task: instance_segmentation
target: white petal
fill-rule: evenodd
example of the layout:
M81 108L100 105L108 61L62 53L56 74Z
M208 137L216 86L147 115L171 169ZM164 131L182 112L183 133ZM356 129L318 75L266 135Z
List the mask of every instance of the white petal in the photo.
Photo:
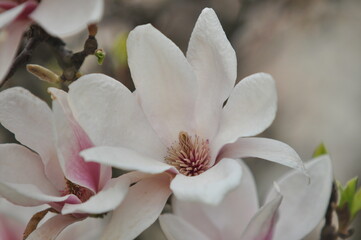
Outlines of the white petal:
M62 231L68 226L71 224L81 220L83 219L76 218L70 215L60 215L60 214L51 218L38 228L31 234L29 236L26 240L55 240L60 233Z
M131 171L139 171L141 172L155 174L170 170L174 172L176 171L175 168L167 164L151 158L126 148L104 147L95 147L83 151L79 154L87 161L93 161L120 169Z
M14 20L22 13L26 6L26 3L22 3L24 4L21 4L8 10L4 11L0 14L0 28L4 28L6 25L10 23Z
M61 1L55 0L43 0L39 5L35 11L29 16L34 20L40 25L49 33L56 36L65 37L78 32L86 28L88 24L97 23L101 19L103 12L104 5L103 0L65 0Z
M8 72L12 64L15 57L24 31L30 25L30 21L18 21L13 23L6 27L0 30L0 53L1 51L0 58L0 84L2 83Z
M176 216L177 215L169 214L164 214L159 217L159 219L160 225L164 233L168 240L178 240L191 239L204 240L208 240L209 238L189 223L181 218Z
M152 26L148 25L138 26L130 33L127 41L128 61L132 77L137 90L137 94L140 100L143 109L149 121L166 146L170 146L177 139L180 131L186 131L190 133L194 133L194 108L197 88L195 76L188 62L179 48L166 37Z
M45 167L45 172L48 178L59 190L64 189L65 185L64 176L58 162L55 148L53 144L52 118L52 114L50 109L46 103L33 95L27 90L19 87L15 87L2 91L0 94L0 121L2 125L15 134L16 139L23 144L35 151L40 155Z
M243 161L239 161L242 168L242 175L241 182L236 189L229 193L218 206L202 205L205 212L209 217L210 220L213 221L215 226L222 230L222 236L226 239L240 239L242 233L251 219L258 210L259 206L256 185L253 176L251 172L247 166Z
M0 166L0 195L12 202L16 204L27 206L33 206L38 205L52 201L61 201L66 199L66 197L60 197L60 193L53 186L44 174L43 165L38 155L32 152L23 146L15 144L0 144Z
M182 219L201 232L205 235L210 239L220 239L223 233L214 223L213 219L210 219L210 215L207 212L211 207L205 204L194 202L182 201L173 196L171 204L172 205L173 213L178 217Z
M113 212L113 216L104 233L102 240L116 240L120 239L125 240L130 240L135 238L158 218L171 192L169 186L170 177L166 174L154 176L143 180L131 187L123 203Z
M239 137L252 136L259 134L267 128L272 122L274 120L277 107L277 99L275 83L273 79L269 74L262 73L258 73L247 77L239 82L235 87L223 110L219 131L213 144L218 149L224 145L236 141Z
M282 200L282 197L279 193L274 199L262 207L252 219L246 228L242 235L241 240L271 240L273 239L278 240L278 238L273 238L274 226L276 222L277 218L276 214Z
M231 159L224 159L214 166L198 176L190 177L178 173L171 183L171 188L173 192L178 199L186 201L201 202L208 204L214 205L218 205L222 200L227 193L235 188L240 183L242 172L240 165L235 160Z
M52 138L51 111L46 103L33 95L27 90L20 87L15 87L2 91L0 94L0 121L3 126L15 134L16 139L23 144L37 152L43 157L53 154L54 148L51 140Z
M63 231L62 232L56 239L57 240L95 240L100 239L103 231L109 221L109 215L111 214L109 214L102 218L95 218L89 217L79 222L72 224Z
M46 209L50 206L46 205L44 205L33 207L27 207L16 205L13 204L6 200L2 198L0 198L0 215L6 216L12 219L16 219L20 223L24 224L23 226L22 233L25 228L25 225L34 214L41 211Z
M235 52L225 34L215 12L209 8L205 8L200 15L193 31L190 40L187 53L187 58L196 74L198 86L198 94L196 106L197 133L205 138L209 139L213 138L218 129L222 109L224 101L229 97L230 93L234 86L237 75L237 62Z
M19 45L23 35L23 33L30 24L30 21L24 21L17 21L12 23L0 30L0 53L1 51L0 58L0 85L8 73L16 55Z
M128 191L129 186L131 181L125 175L119 176L121 177L109 180L107 184L102 190L85 202L80 204L65 204L62 210L62 214L79 213L99 214L108 212L115 209L123 200Z
M278 182L281 193L284 197L283 201L279 209L279 219L275 231L274 239L280 240L301 239L314 229L324 216L326 211L331 193L333 177L331 161L328 155L324 155L305 164L309 174L311 182L308 184L303 175L295 171L290 172L281 178ZM268 195L267 199L272 198L275 194L274 190Z
M230 192L218 206L211 206L205 204L181 201L174 197L172 203L174 213L191 224L193 226L200 230L212 239L220 238L221 235L224 239L239 239L243 231L253 216L257 211L259 207L258 202L257 192L253 176L249 169L243 161L239 161L242 168L242 175L241 182L236 189Z
M222 149L218 159L227 158L238 158L253 157L265 159L274 162L293 168L297 169L301 171L307 175L307 174L302 161L297 153L288 145L279 141L271 139L263 138L240 138L235 142L227 145Z
M161 158L166 154L166 149L150 125L140 107L135 96L123 85L119 82L105 75L99 74L90 74L82 77L69 86L69 103L76 118L92 140L96 146L104 146L127 147L155 158Z

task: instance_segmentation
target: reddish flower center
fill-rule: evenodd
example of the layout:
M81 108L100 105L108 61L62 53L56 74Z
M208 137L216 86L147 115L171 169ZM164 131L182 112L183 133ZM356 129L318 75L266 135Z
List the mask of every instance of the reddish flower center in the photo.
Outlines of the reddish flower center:
M206 171L209 167L210 155L209 142L208 140L200 139L197 135L193 138L189 136L187 132L179 132L179 141L175 143L167 149L167 155L165 158L165 162L177 168L179 172L187 176L196 176Z
M64 195L73 194L76 196L83 202L87 201L90 197L94 195L94 194L92 191L85 187L83 187L72 182L67 179L66 180L66 187L64 191Z

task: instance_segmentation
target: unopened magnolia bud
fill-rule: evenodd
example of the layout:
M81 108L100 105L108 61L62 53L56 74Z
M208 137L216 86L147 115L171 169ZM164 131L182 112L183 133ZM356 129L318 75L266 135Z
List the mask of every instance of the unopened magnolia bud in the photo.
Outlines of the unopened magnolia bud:
M88 29L89 35L94 37L95 35L96 37L97 31L97 25L95 24L90 24L92 25L88 25Z
M33 64L28 64L26 67L28 72L29 72L40 79L41 80L52 83L56 83L60 82L60 77L56 74L50 70L46 68L39 65Z

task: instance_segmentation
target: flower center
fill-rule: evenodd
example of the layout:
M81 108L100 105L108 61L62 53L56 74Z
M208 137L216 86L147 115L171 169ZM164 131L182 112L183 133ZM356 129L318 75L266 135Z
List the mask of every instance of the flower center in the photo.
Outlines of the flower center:
M167 149L167 155L165 158L165 162L177 168L179 172L187 176L196 176L204 172L209 168L210 154L209 144L209 140L200 139L197 135L193 138L185 132L179 132L179 141L175 143Z
M85 187L83 187L74 183L67 179L66 180L66 187L64 192L66 196L68 194L73 194L75 195L83 202L87 201L90 197L94 195L92 191Z

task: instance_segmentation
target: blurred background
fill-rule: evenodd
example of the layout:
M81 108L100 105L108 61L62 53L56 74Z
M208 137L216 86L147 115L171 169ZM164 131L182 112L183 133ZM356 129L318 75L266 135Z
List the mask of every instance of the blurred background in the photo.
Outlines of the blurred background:
M99 47L104 49L107 56L102 66L97 65L96 57L89 56L81 69L82 73L101 72L116 78L132 90L134 89L127 66L125 44L128 32L140 24L151 23L172 40L185 52L187 47L190 35L199 14L204 7L214 8L228 37L236 51L238 60L238 81L250 74L257 72L266 72L272 74L276 81L279 99L277 116L272 126L262 135L285 142L292 146L306 162L311 157L314 149L319 143L324 142L333 160L335 178L343 183L355 176L361 176L361 1L356 0L137 0L107 0L104 18L100 24L97 36ZM289 169L266 161L250 158L247 162L253 171L259 186L261 201L272 182ZM22 68L9 80L3 89L14 86L23 86L44 100L51 102L46 90L51 85L34 78ZM59 67L45 45L40 45L35 52L31 63L39 64L56 71ZM75 51L81 50L88 33L84 33L65 40L69 48ZM164 239L157 223L141 235L138 239ZM13 135L1 127L0 132L0 143L14 141ZM361 239L361 220L359 216L354 223L355 233L353 240ZM310 234L308 240L318 239L319 231Z

